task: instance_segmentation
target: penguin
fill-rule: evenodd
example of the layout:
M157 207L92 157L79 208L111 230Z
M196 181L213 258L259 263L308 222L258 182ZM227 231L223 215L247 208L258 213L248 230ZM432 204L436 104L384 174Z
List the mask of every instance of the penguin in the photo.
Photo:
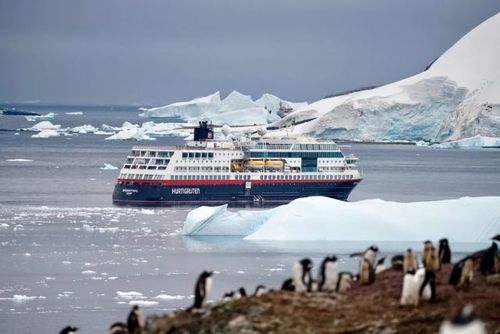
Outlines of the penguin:
M263 285L258 285L255 290L254 295L254 296L258 297L268 292L267 291L267 290L265 286Z
M399 254L394 256L391 259L391 266L393 270L399 270L397 271L403 270L404 256L404 255Z
M318 276L318 291L332 291L336 289L338 279L337 260L337 256L328 256L323 260L319 269Z
M345 294L350 291L352 282L353 281L353 277L352 273L348 272L340 272L338 277L337 284L335 291L338 293Z
M436 288L436 274L440 269L439 255L435 247L432 246L428 249L426 249L424 254L425 256L423 259L425 271L425 277L423 282L420 288L420 295L422 295L425 286L428 284L430 285L431 293L431 301L437 301Z
M497 245L494 241L491 246L487 249L485 251L480 258L479 266L480 270L480 272L484 275L491 274L495 273L496 266L495 266L497 259L498 247Z
M359 275L359 281L360 285L369 285L375 282L375 270L368 259L364 258L362 260L361 267Z
M293 264L292 273L292 279L294 287L294 291L298 292L307 291L311 291L311 283L312 279L311 275L311 271L313 264L311 260L307 258L305 258Z
M440 263L443 264L447 264L451 263L451 251L449 245L448 239L444 238L439 240L439 255Z
M377 263L375 269L375 274L379 274L387 269L385 265L385 257L382 258L377 261Z
M403 281L402 290L400 302L400 305L412 305L417 306L419 302L420 298L428 301L431 297L431 290L428 284L424 287L423 293L420 295L419 291L424 281L425 275L425 269L420 267L415 273L409 272L404 274Z
M431 241L427 240L425 241L424 242L424 246L422 254L422 262L425 267L425 260L429 255L433 246Z
M447 320L442 323L439 333L442 334L485 334L487 333L485 325L482 321L475 316L472 305L468 304L461 306L456 314L451 320Z
M72 326L67 326L61 330L60 333L61 334L72 334L76 333L79 329L79 328Z
M449 284L454 286L457 288L463 287L471 283L473 279L474 269L474 261L472 257L466 257L460 261L455 264L452 269L449 280Z
M492 239L492 240L500 242L500 234L498 234L490 239Z
M128 329L126 324L122 322L116 322L112 324L109 329L108 334L129 334Z
M213 271L203 271L199 276L196 283L194 292L195 298L194 303L191 309L200 309L202 308L211 289L212 283L212 279Z
M416 255L412 250L411 248L408 248L405 253L404 255L403 266L403 271L405 274L408 273L415 273L418 267L417 264L417 259Z
M245 287L240 287L238 291L239 292L239 296L242 297L247 297L247 294L245 289L243 288Z
M295 291L295 286L292 278L288 278L282 283L281 290L284 291Z
M379 250L377 246L375 245L371 245L371 246L367 248L364 252L360 253L353 253L349 256L352 257L363 256L361 257L368 260L372 267L375 267L376 263L376 258Z
M134 334L141 333L145 326L145 322L144 315L142 310L138 305L134 305L130 313L129 314L127 321L127 327L128 331L130 334Z

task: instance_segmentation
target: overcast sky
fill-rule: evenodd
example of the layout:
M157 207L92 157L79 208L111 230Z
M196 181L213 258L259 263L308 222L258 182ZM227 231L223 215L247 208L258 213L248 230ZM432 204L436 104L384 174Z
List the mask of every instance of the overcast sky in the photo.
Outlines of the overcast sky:
M210 94L219 89L224 96L234 89L257 98L266 91L292 101L314 101L326 95L363 86L387 83L418 73L472 28L500 11L500 0L413 0L276 1L270 0L181 0L177 1L119 0L59 0L0 0L0 101L24 101L39 100L46 103L123 104L160 105Z

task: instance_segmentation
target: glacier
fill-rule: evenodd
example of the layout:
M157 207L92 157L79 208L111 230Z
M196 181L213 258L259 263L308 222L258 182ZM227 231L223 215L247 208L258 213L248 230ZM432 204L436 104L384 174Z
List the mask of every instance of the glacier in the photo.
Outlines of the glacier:
M220 99L220 91L213 94L188 101L175 103L160 107L150 108L140 108L144 111L139 116L154 118L155 117L173 117L180 118L185 121L195 123L201 120L208 120L216 124L241 125L263 125L274 122L280 119L278 112L280 107L280 103L284 103L288 106L295 109L307 107L307 102L297 103L282 100L278 97L271 94L264 94L258 99L254 101L250 96L242 94L236 91L231 92L226 98Z
M437 240L445 237L454 242L487 242L489 238L500 232L500 197L466 197L457 199L423 202L403 203L374 199L351 203L324 197L309 197L298 199L276 208L258 211L252 210L228 211L226 205L215 207L201 207L190 211L184 223L183 234L188 236L217 235L244 236L246 240L324 240L367 241L408 241Z
M451 141L476 136L500 137L500 48L500 13L482 23L467 34L436 60L426 71L394 83L371 89L320 100L298 110L271 125L275 127L286 127L287 135L294 136L299 134L331 139L373 141L394 140L405 140L435 142ZM283 136L283 130L276 130L273 136ZM299 124L303 120L312 120Z

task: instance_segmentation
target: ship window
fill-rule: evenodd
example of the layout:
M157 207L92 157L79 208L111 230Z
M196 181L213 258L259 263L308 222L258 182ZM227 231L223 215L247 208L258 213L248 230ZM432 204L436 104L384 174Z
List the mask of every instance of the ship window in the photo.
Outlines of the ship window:
M200 152L196 152L195 154L195 158L200 158L201 157L201 153Z
M207 158L207 153L206 152L202 152L201 155L202 158Z
M186 152L182 152L182 158L188 158L188 153Z

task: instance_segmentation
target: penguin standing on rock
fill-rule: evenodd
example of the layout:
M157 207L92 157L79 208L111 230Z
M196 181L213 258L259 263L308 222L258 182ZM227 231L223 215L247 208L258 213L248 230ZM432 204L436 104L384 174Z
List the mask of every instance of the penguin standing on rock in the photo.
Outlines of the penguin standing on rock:
M373 245L368 248L362 253L354 253L349 256L351 257L362 256L360 263L359 276L359 280L361 285L370 284L374 282L375 278L375 268L377 256L379 250L376 245Z
M79 328L72 326L67 326L61 330L60 333L61 334L75 334L79 329Z
M295 291L299 292L304 291L311 291L312 277L311 272L313 265L312 261L308 258L304 258L293 265L292 272L292 278L295 289Z
M385 265L385 257L382 258L377 261L377 263L375 269L375 274L378 274L386 270L387 269Z
M369 285L375 282L375 270L368 259L364 258L361 261L361 266L359 276L359 281L360 285Z
M447 264L451 263L451 251L449 245L448 239L444 238L440 240L439 241L439 259L441 264Z
M318 276L318 291L332 291L336 289L338 279L337 260L337 256L328 256L323 260L319 269Z
M352 280L353 282L353 277L352 273L348 272L340 272L335 291L338 293L345 294L349 292L351 288Z
M467 257L456 263L453 267L450 275L449 284L454 286L457 288L463 287L471 283L473 279L474 269L474 261L472 257Z
M134 305L130 313L129 314L127 321L127 328L129 333L132 334L137 334L141 333L145 326L145 320L144 315L142 310L138 305Z
M194 292L195 298L194 303L191 309L201 309L203 306L211 289L212 283L212 279L213 271L203 271L199 276L196 283Z
M267 290L265 286L263 285L258 285L255 290L254 295L254 296L258 297L268 292L267 291Z
M484 323L475 316L472 305L468 304L461 307L460 308L455 316L450 320L444 321L441 326L439 333L442 334L486 334L487 332Z
M418 267L417 263L417 259L415 254L412 250L411 248L408 248L405 253L403 263L403 271L405 274L408 273L415 273Z
M425 268L421 268L414 272L409 272L404 274L403 281L402 290L400 302L401 305L410 305L417 306L421 298L428 301L431 297L431 290L429 284L423 285L425 276ZM420 292L421 286L425 286L422 292Z
M294 291L299 292L308 291L308 292L312 290L312 279L311 270L313 265L311 259L305 258L293 264L292 271L292 277L284 281L282 285L281 290L286 291Z
M496 265L498 254L498 247L497 245L494 241L491 246L487 249L485 251L483 255L481 256L480 261L480 270L483 275L491 274L495 273L496 269Z
M436 288L436 273L440 270L439 256L435 247L431 247L426 251L424 247L424 253L425 257L423 259L424 264L425 268L425 277L420 289L419 293L421 297L425 287L428 283L430 285L431 293L431 299L430 297L431 302L437 301Z
M393 270L397 270L399 271L403 270L404 259L404 255L400 254L397 254L391 258L391 266Z
M428 240L424 241L424 246L422 254L422 262L425 268L426 262L425 264L426 259L429 255L432 250L433 246L432 242Z

